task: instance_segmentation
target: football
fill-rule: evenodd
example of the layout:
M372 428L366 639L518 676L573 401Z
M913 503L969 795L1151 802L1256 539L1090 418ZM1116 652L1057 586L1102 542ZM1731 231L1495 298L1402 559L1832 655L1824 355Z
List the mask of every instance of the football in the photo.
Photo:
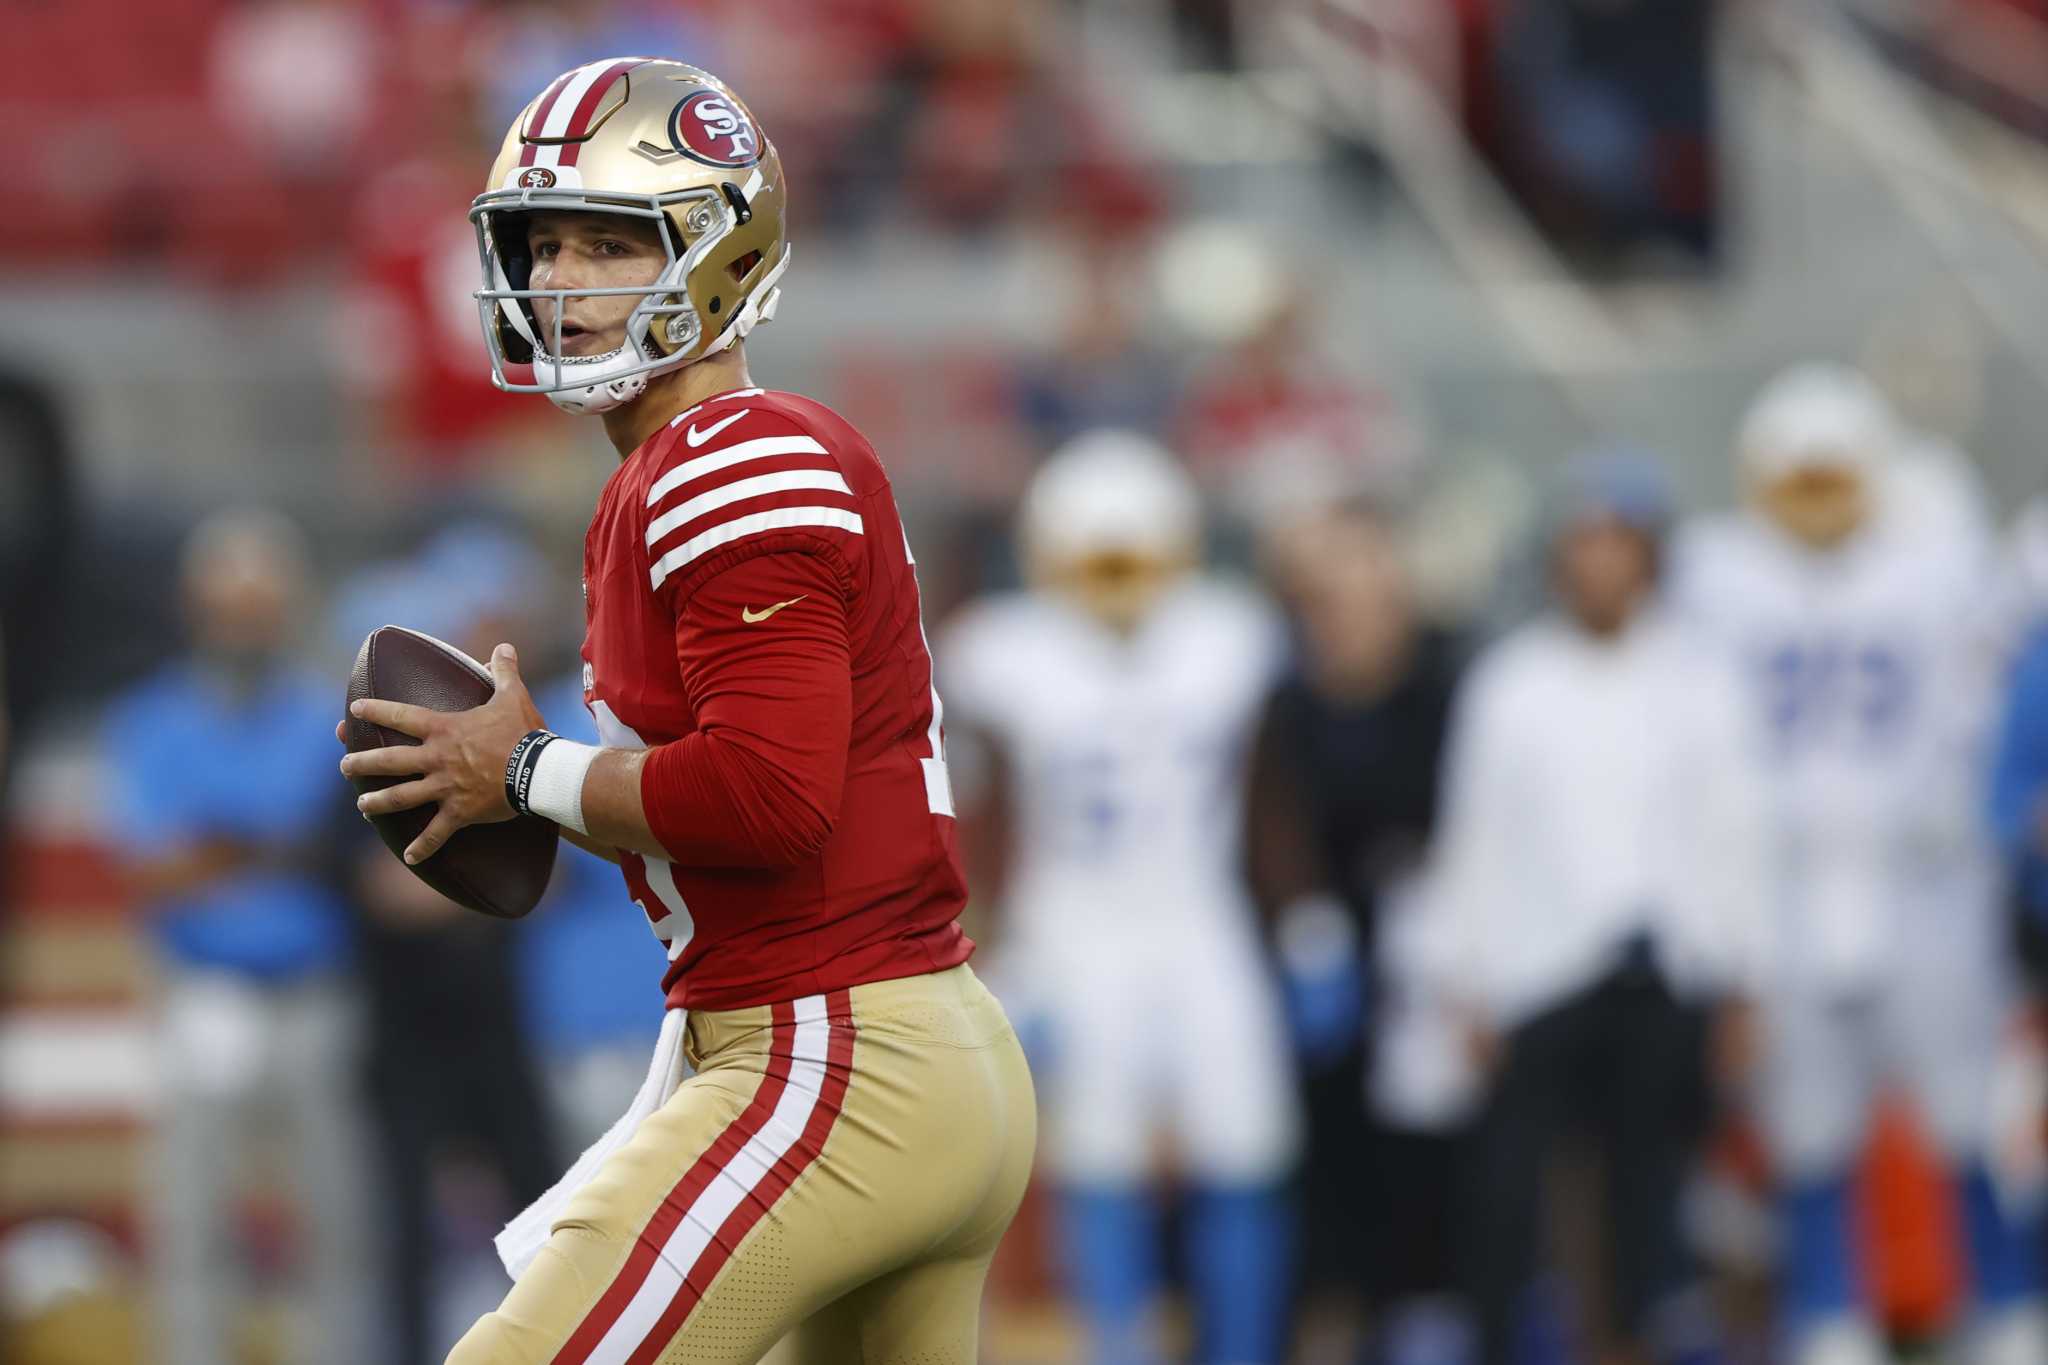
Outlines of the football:
M362 645L350 677L344 711L345 743L351 753L390 746L418 744L417 739L347 715L347 704L366 697L402 702L439 711L467 710L488 700L494 692L488 668L448 643L414 630L388 625L371 632ZM471 910L501 918L521 918L536 906L550 880L560 834L554 822L527 814L499 823L470 825L458 831L441 850L409 869L442 895ZM386 844L397 856L426 829L437 807L432 804L370 819ZM359 794L399 784L410 778L370 777L349 779Z

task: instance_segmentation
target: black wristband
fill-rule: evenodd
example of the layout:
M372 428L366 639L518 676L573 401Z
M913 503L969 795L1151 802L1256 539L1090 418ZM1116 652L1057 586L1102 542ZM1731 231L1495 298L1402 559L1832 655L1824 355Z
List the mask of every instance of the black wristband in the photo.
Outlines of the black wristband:
M523 736L515 745L508 759L505 777L505 789L508 804L518 814L531 814L528 798L533 774L541 753L546 745L559 737L546 729L535 729Z

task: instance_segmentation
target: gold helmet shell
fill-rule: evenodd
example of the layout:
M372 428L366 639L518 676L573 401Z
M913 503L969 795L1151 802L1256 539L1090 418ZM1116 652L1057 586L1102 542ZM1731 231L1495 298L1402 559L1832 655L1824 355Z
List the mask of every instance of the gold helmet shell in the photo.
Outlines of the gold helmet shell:
M600 412L639 396L651 374L719 353L774 313L790 251L786 236L786 187L778 154L740 98L716 76L683 62L652 58L617 58L585 64L558 77L519 114L502 144L486 189L471 205L485 283L476 295L497 386L508 391L545 393L571 412ZM533 290L523 215L537 210L608 212L656 222L668 262L649 285L594 290ZM621 350L595 357L563 356L560 336L541 336L532 299L594 293L639 294Z

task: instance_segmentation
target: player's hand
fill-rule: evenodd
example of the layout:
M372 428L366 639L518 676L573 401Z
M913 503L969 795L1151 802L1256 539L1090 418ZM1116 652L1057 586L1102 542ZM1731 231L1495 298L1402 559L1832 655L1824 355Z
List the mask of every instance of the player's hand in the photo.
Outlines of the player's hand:
M1457 1027L1466 1060L1483 1082L1490 1083L1504 1065L1508 1048L1508 1040L1490 1018L1475 1009L1461 1009L1458 1013Z
M356 805L366 815L384 815L438 802L438 809L425 831L406 848L403 860L412 866L435 854L463 826L511 819L513 812L505 797L505 765L520 737L544 724L518 671L516 652L510 644L499 644L489 660L495 691L490 701L467 711L445 712L374 698L356 700L349 709L352 716L419 739L419 745L393 746L347 755L340 766L348 777L411 777L415 779L360 796Z

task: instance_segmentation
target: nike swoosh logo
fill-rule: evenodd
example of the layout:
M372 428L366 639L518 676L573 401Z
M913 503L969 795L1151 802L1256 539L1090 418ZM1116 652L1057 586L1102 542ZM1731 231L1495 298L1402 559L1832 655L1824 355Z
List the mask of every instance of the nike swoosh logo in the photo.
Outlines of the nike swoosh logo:
M757 613L751 609L743 606L741 619L748 624L755 624L767 619L784 608L805 600L807 594L771 606Z
M693 423L686 430L685 437L689 448L697 448L711 440L728 427L750 413L751 409L742 409L729 415L701 430Z

